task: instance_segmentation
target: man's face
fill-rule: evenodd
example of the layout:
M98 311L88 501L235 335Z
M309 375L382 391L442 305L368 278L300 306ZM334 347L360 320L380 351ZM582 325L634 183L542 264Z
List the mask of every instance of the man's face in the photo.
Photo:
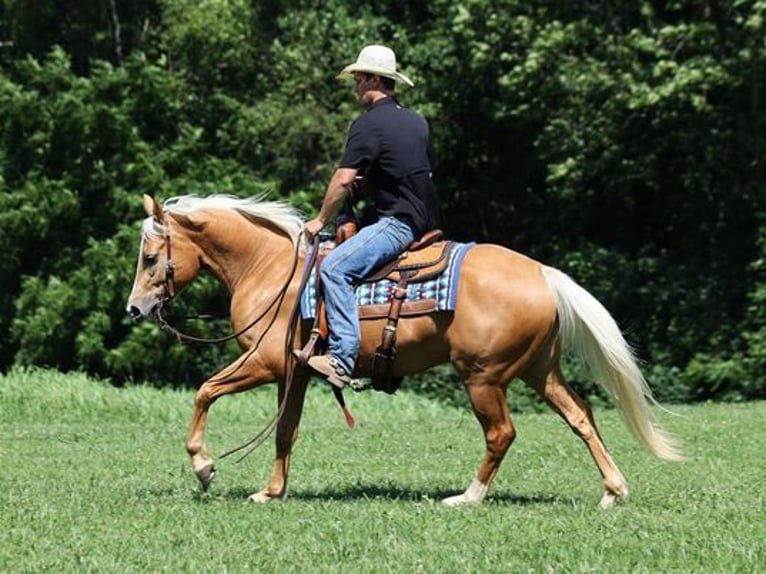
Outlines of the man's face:
M359 98L360 103L366 108L370 107L374 101L372 91L380 89L380 78L374 75L360 72L354 73L355 86L355 90Z

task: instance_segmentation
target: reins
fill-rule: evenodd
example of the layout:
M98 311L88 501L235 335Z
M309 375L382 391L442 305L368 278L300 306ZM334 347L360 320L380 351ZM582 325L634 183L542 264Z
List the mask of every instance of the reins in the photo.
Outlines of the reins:
M296 241L290 272L276 296L263 312L239 331L227 336L214 338L206 338L185 334L169 324L162 314L165 303L169 302L176 293L174 275L175 267L172 257L171 239L169 226L166 224L164 237L166 245L166 272L163 298L155 314L157 321L161 328L176 336L179 341L186 341L215 344L231 341L251 329L265 317L277 303L282 304L298 266L301 238ZM274 429L284 413L294 375L295 361L292 351L300 309L300 296L309 280L309 273L316 260L318 249L318 237L317 237L300 284L294 307L291 313L285 339L285 388L283 398L276 413L269 423L251 439L242 445L228 451L218 458L222 459L245 448L249 448L236 462L240 462L261 445ZM251 351L257 348L268 329L268 327L256 342Z
M295 304L291 313L286 332L284 352L285 376L285 383L284 394L277 412L270 422L250 440L243 444L230 450L218 457L222 459L242 450L247 449L235 462L241 462L264 442L273 431L284 413L294 376L296 360L292 352L298 322L300 314L300 295L304 290L309 280L311 271L317 259L319 242L319 236L315 236L309 257L304 265L304 272L301 279ZM345 408L345 404L341 405Z
M293 381L295 371L296 359L292 352L298 323L300 318L300 294L304 292L317 259L319 250L319 237L315 236L309 257L304 265L304 271L298 291L299 295L293 308L286 331L284 353L285 375L284 395L277 412L270 422L250 440L243 444L230 450L218 457L221 459L247 448L245 453L235 460L239 463L243 460L262 444L275 428L284 413ZM347 424L351 428L355 427L355 422L346 405L342 390L332 387L335 398L342 410Z
M226 452L218 457L222 459L242 450L247 449L235 462L241 462L265 441L278 424L284 413L294 377L296 360L292 352L298 323L300 318L300 304L301 296L310 278L310 274L316 262L319 250L319 235L314 237L310 254L304 266L305 271L302 276L294 306L291 313L286 331L284 354L285 373L284 380L284 393L276 414L272 418L256 435L245 443ZM176 293L175 278L175 266L173 261L169 226L167 224L164 237L166 245L166 272L163 298L155 314L156 320L162 329L172 334L180 341L214 344L227 342L237 338L252 328L267 316L277 303L281 306L297 269L300 251L300 237L296 242L290 271L284 283L271 303L254 319L244 327L236 332L226 336L213 338L198 337L181 332L170 324L162 314L165 304L171 300ZM343 412L347 423L350 427L354 426L353 418L348 411L341 389L333 388L335 397ZM268 326L250 350L255 351L268 330Z

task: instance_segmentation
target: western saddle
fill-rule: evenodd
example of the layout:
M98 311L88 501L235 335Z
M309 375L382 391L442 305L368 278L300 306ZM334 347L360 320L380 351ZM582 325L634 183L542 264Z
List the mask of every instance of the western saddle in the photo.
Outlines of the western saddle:
M426 314L436 310L435 300L406 301L408 285L429 280L437 276L445 270L449 262L449 255L452 242L443 240L443 232L437 229L427 232L396 259L382 266L361 283L371 283L386 280L397 284L388 304L365 305L359 306L359 319L364 320L387 318L382 333L381 343L377 346L372 365L371 385L373 389L392 394L399 388L403 377L392 378L391 374L396 355L396 331L400 316L413 316ZM298 362L303 365L326 344L329 331L325 311L324 300L318 280L315 321L307 343L297 355ZM335 246L354 234L355 230L352 226L341 226L336 233ZM322 259L330 252L331 248L319 251L315 272L318 274ZM356 390L363 390L368 387L362 382L354 381L351 386Z

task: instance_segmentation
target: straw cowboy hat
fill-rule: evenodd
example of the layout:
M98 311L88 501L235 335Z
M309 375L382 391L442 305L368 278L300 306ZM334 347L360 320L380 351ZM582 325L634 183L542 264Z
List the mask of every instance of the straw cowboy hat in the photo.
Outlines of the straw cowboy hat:
M338 78L346 78L352 76L354 72L368 73L388 78L413 86L413 82L406 76L396 70L396 58L394 52L390 48L379 45L371 45L363 48L359 54L356 62L345 67L338 76Z

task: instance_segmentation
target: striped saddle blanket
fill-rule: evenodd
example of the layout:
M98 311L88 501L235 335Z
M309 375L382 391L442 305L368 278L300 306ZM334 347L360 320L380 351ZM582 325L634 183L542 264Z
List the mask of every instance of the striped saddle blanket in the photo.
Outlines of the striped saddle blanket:
M462 243L452 242L448 256L448 262L444 271L435 277L419 282L415 282L407 284L407 296L402 311L402 316L421 314L437 311L450 311L455 309L458 289L459 273L464 256L475 243ZM365 282L356 287L356 297L361 319L385 317L389 308L389 303L397 287L397 282L386 278L371 282ZM301 296L301 314L303 319L314 319L316 314L316 292L317 274L312 268L308 282Z

